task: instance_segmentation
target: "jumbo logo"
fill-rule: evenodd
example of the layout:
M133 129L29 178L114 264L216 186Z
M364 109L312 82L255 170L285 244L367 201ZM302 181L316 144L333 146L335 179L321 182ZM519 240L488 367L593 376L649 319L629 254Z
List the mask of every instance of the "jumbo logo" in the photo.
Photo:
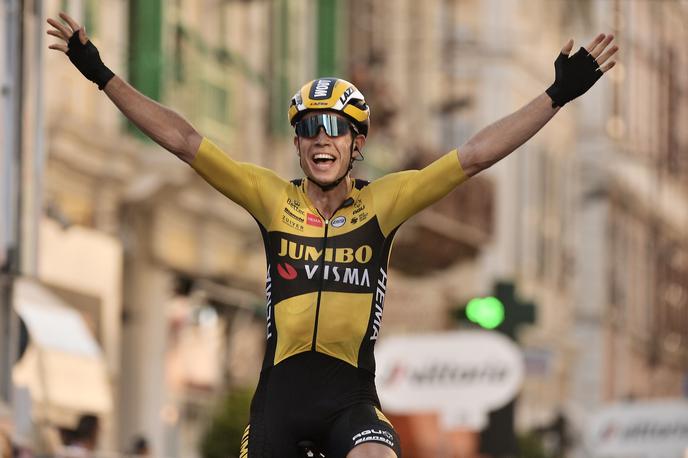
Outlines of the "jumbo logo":
M355 261L361 264L366 264L372 259L373 253L372 247L368 245L362 245L356 249L350 248L326 248L324 251L324 259L326 262L347 263L351 263ZM323 250L315 247L287 240L282 237L278 255L281 257L288 257L294 260L314 261L318 261L323 254Z
M331 96L334 84L335 79L318 79L311 87L310 98L315 100L322 99L326 99Z

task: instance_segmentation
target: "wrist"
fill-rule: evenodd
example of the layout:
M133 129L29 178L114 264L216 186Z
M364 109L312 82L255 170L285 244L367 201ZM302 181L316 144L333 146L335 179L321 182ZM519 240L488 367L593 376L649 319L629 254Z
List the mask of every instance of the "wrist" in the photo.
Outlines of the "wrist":
M97 85L99 90L103 90L108 83L116 75L108 67L103 64L98 70L96 75L93 81Z
M568 101L564 95L561 87L555 82L544 91L550 99L552 108L556 108L563 107Z

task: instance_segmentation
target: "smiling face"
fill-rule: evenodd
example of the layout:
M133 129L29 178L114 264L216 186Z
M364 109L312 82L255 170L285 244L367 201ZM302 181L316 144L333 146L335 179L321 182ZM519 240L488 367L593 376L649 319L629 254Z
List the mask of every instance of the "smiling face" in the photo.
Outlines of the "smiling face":
M357 135L353 129L349 132L338 136L329 136L321 126L314 137L294 136L294 144L300 157L300 165L306 176L317 183L324 185L334 182L347 173L351 156L352 140L354 144L354 148L360 150L365 142L365 136ZM304 120L310 117L317 116L318 111L304 116Z

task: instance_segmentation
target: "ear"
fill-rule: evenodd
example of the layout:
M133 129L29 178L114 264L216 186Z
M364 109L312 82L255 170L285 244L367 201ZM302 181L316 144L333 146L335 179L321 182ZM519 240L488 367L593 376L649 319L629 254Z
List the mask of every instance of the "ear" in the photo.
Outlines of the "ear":
M366 138L364 135L358 134L354 139L354 151L357 151L360 155L366 142Z

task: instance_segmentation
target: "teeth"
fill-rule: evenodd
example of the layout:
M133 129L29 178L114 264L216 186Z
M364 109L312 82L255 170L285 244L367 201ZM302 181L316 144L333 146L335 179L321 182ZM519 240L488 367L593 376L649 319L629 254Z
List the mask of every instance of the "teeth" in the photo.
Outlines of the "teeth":
M334 156L327 154L321 154L323 153L314 155L314 159L317 160L321 159L328 160L333 160L335 159Z

